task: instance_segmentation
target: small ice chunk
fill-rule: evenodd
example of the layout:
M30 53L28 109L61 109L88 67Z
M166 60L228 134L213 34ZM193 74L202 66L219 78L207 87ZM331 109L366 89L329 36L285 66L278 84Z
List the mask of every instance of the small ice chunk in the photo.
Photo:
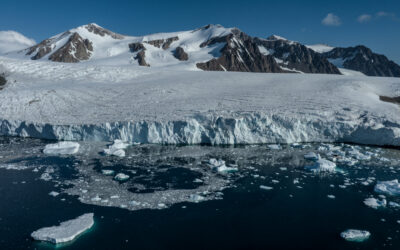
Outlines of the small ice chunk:
M59 193L55 191L52 191L48 194L51 196L55 197L59 195Z
M114 174L114 170L102 170L102 173L105 175L113 175Z
M79 150L80 144L76 142L63 141L54 144L50 144L46 145L44 151L43 149L44 154L53 155L63 155L74 154L78 152Z
M315 161L319 159L320 158L319 154L317 154L313 152L310 152L306 154L305 153L304 158L307 160L311 160Z
M386 207L387 203L386 199L379 200L375 198L371 197L369 198L368 198L364 200L364 204L372 208L376 209Z
M272 180L271 182L275 184L279 183L279 181L277 180Z
M325 159L318 159L315 163L314 165L309 166L305 166L305 169L309 170L316 173L325 172L335 172L336 168L336 164L335 163Z
M336 197L333 195L327 195L327 197L331 199L335 199Z
M191 194L189 198L190 200L191 201L197 203L202 201L205 200L205 197L197 194Z
M112 155L120 157L125 157L125 149L131 144L126 143L121 140L114 140L114 143L107 148L109 149L104 149L104 153L108 155Z
M400 184L397 179L395 179L391 181L378 181L374 189L375 192L380 193L391 195L400 195Z
M260 185L259 188L265 190L272 190L273 188L273 187L262 185Z
M70 241L74 239L79 235L93 226L94 222L93 217L93 213L88 213L78 217L74 219L63 222L60 225L51 227L46 227L33 232L30 236L36 240L43 241L47 241L56 244Z
M267 145L269 149L274 150L281 150L282 149L280 145L278 144L269 144L271 145Z
M123 173L118 173L114 178L119 181L123 181L129 179L130 176Z
M239 170L235 167L228 167L225 165L225 161L221 160L216 160L218 159L211 158L209 161L209 165L214 169L215 169L220 173L226 173L235 172Z
M391 201L388 203L390 207L396 208L400 208L400 204L396 202Z
M371 235L369 231L353 229L349 229L344 231L340 234L341 236L341 237L348 241L357 242L361 242L367 240L370 236Z

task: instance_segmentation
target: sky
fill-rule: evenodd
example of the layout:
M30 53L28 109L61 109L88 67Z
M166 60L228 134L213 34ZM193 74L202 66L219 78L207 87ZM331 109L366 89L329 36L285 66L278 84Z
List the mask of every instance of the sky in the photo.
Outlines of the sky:
M301 1L289 0L284 1L254 0L219 0L185 1L179 0L159 1L143 0L139 1L117 0L108 1L104 0L91 1L87 0L50 1L46 0L35 1L29 0L1 0L0 31L9 30L15 30L38 42L44 39L72 28L92 22L118 33L135 36L161 32L168 32L194 29L209 24L220 24L226 27L237 27L251 36L266 37L275 34L305 44L313 44L322 43L334 46L352 46L362 44L400 64L400 0L324 0L317 1L305 0Z

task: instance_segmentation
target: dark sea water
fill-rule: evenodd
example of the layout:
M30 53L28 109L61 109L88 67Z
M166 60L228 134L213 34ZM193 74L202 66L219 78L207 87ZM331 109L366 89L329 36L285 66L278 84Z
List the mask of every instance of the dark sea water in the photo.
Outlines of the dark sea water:
M135 145L126 150L126 157L122 158L101 154L106 144L96 143L82 143L79 153L73 156L49 156L42 153L44 146L53 142L30 139L6 138L0 138L0 249L232 249L400 249L400 209L392 207L373 209L362 203L368 197L380 197L374 190L375 181L392 180L400 177L400 154L399 150L347 145L310 144L306 145L282 145L282 149L274 150L265 145L232 147ZM95 226L70 243L58 245L34 241L29 234L40 228L55 225L88 212L94 213ZM313 163L303 158L304 153L315 152L328 159L334 151L348 152L354 148L365 155L371 155L371 159L354 160L353 164L338 163L339 172L318 174L307 171L304 167ZM340 232L351 228L371 231L371 237L363 242L348 242L340 237ZM239 171L231 173L218 173L207 164L212 158L225 160L227 166L237 167ZM103 168L130 175L128 181L118 181L101 173ZM193 197L186 195L191 192L202 196L204 201L194 202ZM386 196L387 201L400 202L399 197ZM131 205L127 201L132 199L145 205ZM119 195L120 202L110 198L111 194ZM270 186L272 190L260 190L260 185ZM55 197L47 194L55 190L61 194ZM89 197L100 197L103 202L94 201ZM334 199L327 197L334 194Z

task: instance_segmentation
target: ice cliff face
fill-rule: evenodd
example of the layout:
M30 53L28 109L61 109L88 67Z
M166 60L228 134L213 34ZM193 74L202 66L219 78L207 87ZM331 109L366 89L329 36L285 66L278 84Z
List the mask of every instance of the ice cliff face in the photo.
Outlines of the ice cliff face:
M129 142L173 144L195 144L199 143L222 144L317 142L350 142L367 144L400 146L400 109L396 101L400 95L400 81L396 78L377 78L361 76L298 74L265 74L218 72L168 71L146 67L139 68L110 66L104 67L78 64L60 64L49 62L19 60L0 57L0 62L9 74L9 83L0 93L0 134L64 140L92 140L111 141L119 139Z
M289 117L282 116L278 114L247 114L237 118L214 117L209 115L201 116L186 120L161 122L151 121L129 122L118 122L88 125L59 125L30 123L23 121L11 121L3 120L0 124L0 134L5 135L63 140L96 141L111 141L118 139L128 142L166 144L211 144L215 145L226 144L288 143L301 142L347 142L363 144L400 146L400 129L398 125L386 126L381 125L390 121L372 120L367 124L362 124L362 121L342 121L334 119L330 120ZM373 122L377 126L369 126Z

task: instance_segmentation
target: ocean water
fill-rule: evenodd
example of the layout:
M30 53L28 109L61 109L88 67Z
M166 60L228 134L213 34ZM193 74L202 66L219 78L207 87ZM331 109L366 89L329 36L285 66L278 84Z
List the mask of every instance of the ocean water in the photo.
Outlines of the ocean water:
M50 141L2 137L0 141L0 249L235 249L400 249L400 209L392 206L376 209L366 206L363 201L370 197L400 203L400 197L386 195L382 197L373 190L376 182L400 178L400 150L342 144L319 144L281 145L281 149L272 149L267 145L239 146L234 147L186 146L134 145L126 149L126 157L107 156L102 153L107 143L81 143L80 151L76 155L64 156L44 155L42 150ZM40 228L55 225L88 212L94 212L95 226L70 243L58 245L34 241L29 234ZM304 153L315 152L325 159L336 161L338 171L314 173L306 169L315 162L304 159ZM341 232L350 228L370 231L371 237L363 242L347 242L339 236ZM210 159L224 160L226 166L238 170L228 172L220 171L210 163ZM119 172L129 176L128 180L120 181L114 178ZM113 174L107 175L101 170L113 170ZM49 195L51 191L60 192L56 197ZM261 185L271 187L271 190L260 189Z

